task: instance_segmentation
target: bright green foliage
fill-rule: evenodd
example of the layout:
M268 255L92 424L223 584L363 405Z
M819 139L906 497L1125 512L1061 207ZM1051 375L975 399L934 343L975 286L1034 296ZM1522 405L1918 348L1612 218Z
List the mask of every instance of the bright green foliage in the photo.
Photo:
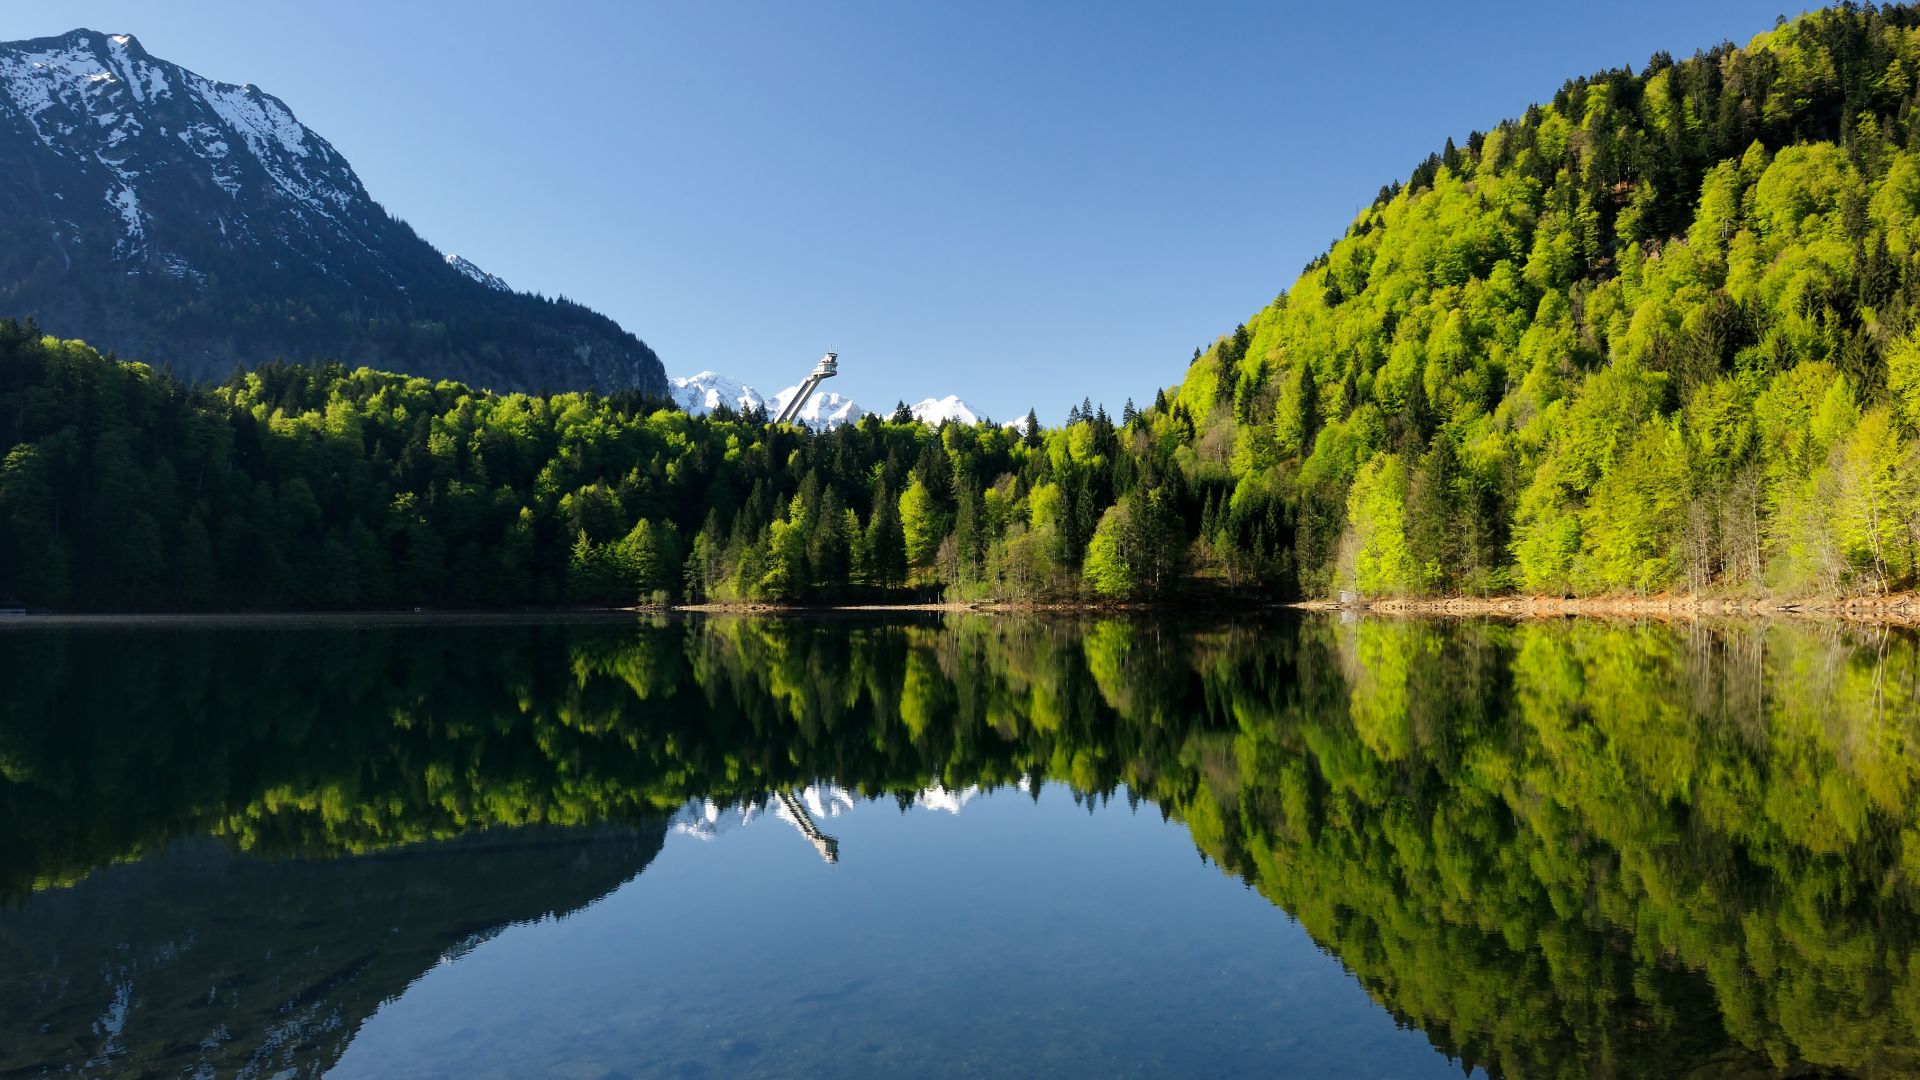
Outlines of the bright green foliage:
M909 565L923 568L931 565L945 530L934 496L923 481L915 479L902 494L899 501L899 516L904 537L905 555Z
M1117 506L1107 510L1095 532L1089 545L1083 568L1083 576L1099 595L1113 597L1124 596L1138 590L1139 582L1125 550L1123 534L1126 530L1124 515Z
M788 601L894 595L915 572L915 587L1009 596L1073 596L1092 524L1140 474L1142 458L1121 454L1119 430L1096 418L1031 439L992 424L937 429L870 418L823 435L740 418L723 410L699 419L637 396L495 394L342 366L266 366L217 387L189 389L143 365L117 363L78 343L43 339L28 325L0 321L0 602L80 608L355 608L391 606L628 605L670 601ZM1028 529L1028 492L1045 489L1046 528ZM1154 504L1177 516L1177 489L1162 489ZM1154 572L1149 588L1172 587L1171 572Z
M1504 587L1556 592L1761 591L1846 593L1920 585L1905 549L1920 529L1912 504L1920 435L1920 159L1912 73L1920 69L1920 16L1914 9L1840 7L1786 23L1747 45L1571 81L1549 102L1422 163L1406 183L1391 185L1277 300L1195 360L1181 386L1143 422L1169 444L1202 504L1257 487L1282 499L1294 586L1309 593L1351 584L1368 593L1484 591ZM1821 400L1793 406L1805 424L1782 423L1793 371L1825 372ZM1849 441L1854 424L1884 402L1894 423Z
M1355 478L1348 497L1348 518L1351 524L1352 564L1351 579L1355 587L1367 594L1402 594L1414 588L1417 570L1407 545L1404 528L1405 471L1396 455L1379 454L1363 466Z
M1687 492L1687 462L1679 433L1660 420L1647 424L1595 485L1582 519L1581 548L1573 578L1575 586L1585 592L1645 592L1662 588L1675 579L1679 526Z

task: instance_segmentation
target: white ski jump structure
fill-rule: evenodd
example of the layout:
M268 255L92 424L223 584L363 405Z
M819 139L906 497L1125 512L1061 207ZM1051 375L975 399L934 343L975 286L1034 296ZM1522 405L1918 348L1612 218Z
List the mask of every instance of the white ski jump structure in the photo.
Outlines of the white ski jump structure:
M810 374L800 385L772 424L776 425L786 423L798 416L808 400L822 381L837 375L837 353L829 351L824 355Z

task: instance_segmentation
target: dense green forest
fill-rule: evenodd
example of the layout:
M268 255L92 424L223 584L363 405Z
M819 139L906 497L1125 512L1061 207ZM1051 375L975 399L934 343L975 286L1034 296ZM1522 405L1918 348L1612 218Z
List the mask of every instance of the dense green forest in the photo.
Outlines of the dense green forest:
M921 426L872 418L827 434L767 428L755 417L689 418L638 396L493 394L333 365L269 367L214 388L190 388L12 325L0 331L0 598L79 608L630 603L638 599L781 601L872 596L1036 598L1678 592L1744 596L1885 594L1920 582L1920 8L1843 6L1783 23L1748 44L1571 81L1548 103L1434 155L1380 196L1274 303L1194 357L1182 382L1114 418L1088 401L1054 431Z
M61 887L101 866L205 835L260 855L342 856L526 824L651 823L696 799L731 805L826 780L864 797L907 802L924 789L1062 782L1090 805L1134 799L1181 822L1202 854L1295 917L1376 999L1439 1046L1496 1076L1756 1076L1800 1062L1882 1076L1920 1072L1920 769L1920 645L1910 631L1793 622L1663 625L1544 621L1522 625L1282 618L1180 628L1165 619L1073 621L969 616L901 623L735 618L146 631L92 629L19 633L0 660L0 903Z
M190 388L143 365L117 363L82 344L42 338L28 325L0 322L0 595L43 606L99 609L630 604L671 599L785 601L827 596L1069 596L1095 586L1116 594L1173 582L1184 546L1177 507L1151 458L1122 452L1123 431L1099 411L1059 432L867 419L824 435L725 412L696 418L638 394L499 394L332 364L267 366L216 387Z
M1781 24L1747 44L1570 81L1547 104L1436 154L1389 188L1273 303L1198 357L1167 408L1150 411L1152 439L1175 450L1192 489L1229 489L1228 509L1277 500L1290 509L1289 546L1302 588L1311 593L1690 592L1832 594L1913 586L1920 559L1920 45L1920 9L1845 5Z

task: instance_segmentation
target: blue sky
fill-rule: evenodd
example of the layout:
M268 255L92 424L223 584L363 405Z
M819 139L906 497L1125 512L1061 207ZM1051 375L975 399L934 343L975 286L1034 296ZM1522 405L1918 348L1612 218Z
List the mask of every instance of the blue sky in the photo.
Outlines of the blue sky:
M461 253L519 288L570 296L609 314L654 346L674 376L712 367L770 391L795 381L827 347L843 354L837 389L873 409L951 391L1001 420L1036 406L1052 422L1085 395L1114 408L1177 380L1193 348L1230 329L1282 290L1376 192L1432 150L1549 97L1567 76L1751 37L1800 7L1748 0L1613 0L1607 3L969 3L483 2L333 0L326 4L0 0L6 39L54 34L79 26L135 34L150 51L215 79L253 83L281 98L353 162L372 194L443 250Z

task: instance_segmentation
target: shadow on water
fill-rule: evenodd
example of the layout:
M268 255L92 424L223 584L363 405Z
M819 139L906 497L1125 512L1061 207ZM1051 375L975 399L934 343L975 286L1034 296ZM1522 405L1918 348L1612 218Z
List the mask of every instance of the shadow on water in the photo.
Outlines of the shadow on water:
M159 1072L324 1071L370 1012L434 965L511 923L574 911L641 871L659 850L667 817L694 800L751 805L825 778L861 798L907 800L920 791L1058 780L1087 800L1140 799L1184 825L1203 856L1289 913L1386 1009L1463 1063L1510 1076L1907 1074L1920 1069L1920 804L1920 650L1910 632L1809 624L1646 624L1287 620L1230 627L956 617L913 622L703 619L611 624L23 631L0 642L0 1028L0 1074L134 1062Z
M0 915L0 1027L10 1033L0 1051L0 1074L29 1073L53 1063L85 1073L107 1070L270 1076L287 1069L316 1075L337 1059L367 1016L443 959L456 958L510 925L579 909L640 872L661 848L664 824L647 828L612 826L496 830L339 860L262 859L239 856L214 840L185 840L140 863L107 867L73 888L40 891Z

